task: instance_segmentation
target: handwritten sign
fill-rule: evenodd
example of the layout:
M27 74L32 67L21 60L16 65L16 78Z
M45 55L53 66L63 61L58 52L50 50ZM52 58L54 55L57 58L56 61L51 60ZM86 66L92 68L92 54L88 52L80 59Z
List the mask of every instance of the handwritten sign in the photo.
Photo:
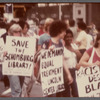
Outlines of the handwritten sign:
M93 67L82 68L78 71L76 71L76 78L78 89L79 97L100 97L100 67L96 66L91 66Z
M6 75L14 75L27 76L31 76L33 69L33 61L35 50L35 48L36 42L34 38L26 37L19 37L7 36L6 48L7 54L5 57L3 65L3 74Z
M4 43L3 38L0 38L0 64L2 64L3 60L4 47Z
M49 95L54 94L56 93L64 90L63 74L63 57L62 59L63 55L62 57L63 53L63 48L58 48L51 51L49 50L46 50L43 52L42 53L40 64L40 66L41 80L42 86L43 96L45 96Z

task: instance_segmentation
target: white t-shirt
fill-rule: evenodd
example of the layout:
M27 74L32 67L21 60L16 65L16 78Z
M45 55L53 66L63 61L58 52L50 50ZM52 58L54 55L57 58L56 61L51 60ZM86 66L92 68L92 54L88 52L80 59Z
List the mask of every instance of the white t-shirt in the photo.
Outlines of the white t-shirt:
M81 31L78 36L76 40L76 41L80 42L80 43L79 47L78 45L79 49L86 49L87 45L87 33L85 31Z
M69 50L65 47L64 48L64 56L66 63L69 69L70 68L75 68L77 63L77 57L75 53ZM77 49L78 48L76 44L71 44L73 49Z
M87 45L86 49L88 49L92 47L93 45L92 46L93 39L91 35L89 34L87 34Z
M77 27L70 27L70 29L73 33L73 37L74 37L73 41L76 41L77 35L78 37Z

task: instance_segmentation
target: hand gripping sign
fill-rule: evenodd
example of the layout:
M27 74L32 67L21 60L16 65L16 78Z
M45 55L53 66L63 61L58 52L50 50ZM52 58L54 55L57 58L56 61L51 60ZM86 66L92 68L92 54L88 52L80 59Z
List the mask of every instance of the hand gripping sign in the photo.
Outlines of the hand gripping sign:
M42 86L43 96L45 96L49 95L54 94L56 93L64 90L63 74L63 48L55 48L57 49L49 50L44 50L42 53L40 62L40 66L41 82Z
M90 67L86 67L86 68L81 67L79 71L76 71L76 78L78 89L79 97L100 97L100 67L98 66L94 66Z

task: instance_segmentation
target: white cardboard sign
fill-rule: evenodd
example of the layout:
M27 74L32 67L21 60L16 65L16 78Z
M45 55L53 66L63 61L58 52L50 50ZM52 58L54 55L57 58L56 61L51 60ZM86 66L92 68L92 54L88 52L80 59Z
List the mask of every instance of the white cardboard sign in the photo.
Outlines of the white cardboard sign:
M63 48L56 48L58 49L50 50L46 50L42 53L41 57L40 66L41 80L42 86L43 96L45 96L57 93L58 92L63 91L64 89L63 73Z
M7 36L6 44L6 48L7 54L5 57L3 65L3 74L6 75L12 75L27 76L31 76L31 75L33 71L33 61L35 50L35 48L36 42L34 38L26 37L21 37Z
M98 66L93 66L91 67L83 68L81 67L79 71L76 71L76 78L78 89L79 97L100 97L100 67Z

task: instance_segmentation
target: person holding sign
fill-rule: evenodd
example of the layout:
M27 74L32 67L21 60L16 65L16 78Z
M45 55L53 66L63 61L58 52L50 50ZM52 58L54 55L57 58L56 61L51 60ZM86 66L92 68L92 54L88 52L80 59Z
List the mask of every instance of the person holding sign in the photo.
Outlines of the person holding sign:
M1 45L5 44L6 40L5 42L7 34L7 27L8 25L4 22L0 22L0 37L3 39L4 43L1 42L0 41ZM5 91L3 93L8 89L9 89L10 86L8 77L6 76L8 75L2 75L3 77L2 78L4 83L5 89ZM3 61L1 65L0 63L1 70L2 68ZM4 52L4 51L3 50L3 52ZM1 71L2 73L2 70Z
M19 96L23 97L27 97L30 95L28 94L31 90L34 82L35 82L36 78L35 79L34 75L30 76L24 76L26 77L22 76L19 76L22 88L21 95ZM27 33L29 29L29 25L26 21L22 20L21 20L18 22L22 29L22 37L30 37L29 33L28 35ZM35 51L36 53L36 50Z
M21 92L21 88L19 76L13 75L8 75L9 81L10 81L11 93L12 97L20 97ZM22 33L21 35L22 29L19 25L20 24L14 24L10 26L9 31L9 35L12 36L21 37Z
M93 66L97 65L100 66L100 33L98 33L96 37L96 41L95 42L94 47L90 48L86 51L82 57L79 62L79 66L77 66L78 70L81 66L86 67Z
M98 33L96 37L96 39L95 43L93 47L88 49L89 50L86 50L79 62L78 66L75 68L79 69L76 73L76 77L79 94L80 97L100 97L99 93L100 95L100 33ZM79 84L82 83L84 84Z
M49 29L49 33L51 37L51 39L45 42L44 43L42 46L42 48L47 49L51 49L51 50L55 48L63 47L63 44L61 40L62 39L65 37L66 33L66 28L67 30L66 23L63 22L59 20L52 22L52 24L51 24ZM66 64L65 60L63 60L63 67L67 77L69 85L70 84L71 84L73 80L68 68ZM56 94L57 97L61 97L62 96L62 92L60 92ZM54 95L50 95L49 97L56 96Z
M64 56L66 64L68 67L73 78L73 80L72 84L69 85L67 81L65 79L65 84L64 82L65 87L65 91L63 93L63 97L69 97L73 96L74 97L78 97L78 94L77 87L75 74L76 68L75 68L79 59L80 59L81 55L80 51L79 51L77 46L73 41L73 34L71 30L69 29L67 29L66 32L66 36L64 38L65 45L64 50ZM66 78L65 76L64 78Z
M36 63L36 68L37 66L38 71L37 71L39 75L41 74L39 70L40 64L41 60L40 62L41 58L40 60L41 56L41 54L42 50L44 51L46 49L48 49L52 51L52 50L62 48L61 51L63 49L63 45L61 39L63 39L66 34L66 30L67 28L65 23L59 20L58 21L54 21L50 26L49 32L51 37L51 39L44 42L42 46L42 49L41 50L39 50L41 51L36 53L37 57L34 59L34 63ZM65 64L65 60L62 59L61 63L62 62L63 63L63 67L65 71L67 76L68 82L70 85L73 81L73 80L68 68L67 67L66 62ZM51 97L57 97L55 96L60 97L62 96L62 92L60 92L56 94L55 95L55 91L54 93L48 96L48 95L46 96ZM50 56L49 54L48 56ZM37 74L36 76L38 76ZM61 80L63 80L62 78ZM61 88L60 86L59 88ZM29 94L28 92L27 94ZM64 87L64 84L63 85Z
M29 35L27 33L29 29L29 24L25 21L23 20L19 20L18 23L22 29L22 37L29 37ZM21 87L23 86L24 81L25 77L23 76L18 76L20 77Z

